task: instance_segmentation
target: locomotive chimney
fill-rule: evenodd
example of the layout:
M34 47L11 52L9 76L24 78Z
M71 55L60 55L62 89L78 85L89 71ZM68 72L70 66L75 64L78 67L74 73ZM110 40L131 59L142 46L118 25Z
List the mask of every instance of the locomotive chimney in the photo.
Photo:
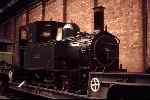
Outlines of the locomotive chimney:
M100 6L99 7L95 7L93 8L94 12L94 30L97 30L104 31L104 7Z

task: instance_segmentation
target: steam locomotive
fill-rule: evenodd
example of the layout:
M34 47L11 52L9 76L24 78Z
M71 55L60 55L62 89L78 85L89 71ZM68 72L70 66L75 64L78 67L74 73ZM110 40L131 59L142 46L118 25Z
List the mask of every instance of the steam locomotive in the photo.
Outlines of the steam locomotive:
M80 29L78 25L74 23L65 23L53 21L38 21L29 24L20 28L19 43L19 49L20 63L19 67L13 69L14 74L13 75L13 80L22 82L20 81L26 80L30 83L37 82L49 82L49 87L53 89L62 90L82 94L86 94L87 89L88 85L88 77L89 72L100 71L100 72L105 71L109 72L113 71L118 71L119 67L119 63L118 59L119 55L119 40L112 34L106 31L97 32L93 33L80 32Z

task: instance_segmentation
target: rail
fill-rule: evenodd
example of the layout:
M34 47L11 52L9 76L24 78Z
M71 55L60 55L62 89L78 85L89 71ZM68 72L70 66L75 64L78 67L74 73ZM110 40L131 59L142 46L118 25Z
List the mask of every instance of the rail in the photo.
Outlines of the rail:
M10 83L10 84L9 88L19 91L26 93L31 93L29 94L45 97L51 99L90 99L85 95L80 95L72 93L65 92L63 91L59 91L51 89L41 87L37 86L33 86L28 84L25 84L21 86L19 86L19 83Z

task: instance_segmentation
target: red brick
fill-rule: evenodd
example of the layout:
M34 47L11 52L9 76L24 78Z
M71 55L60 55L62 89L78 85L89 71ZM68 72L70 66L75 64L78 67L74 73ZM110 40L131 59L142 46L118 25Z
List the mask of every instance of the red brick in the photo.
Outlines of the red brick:
M109 26L108 27L108 31L117 36L120 40L119 57L119 61L123 66L123 68L128 68L126 69L130 72L143 72L143 39L142 34L143 36L142 27L142 17L141 6L142 0L102 0L98 0L98 5L100 6L104 6L105 8L105 25ZM107 3L105 2L107 1Z
M119 56L119 61L123 66L123 68L128 68L126 69L130 72L142 72L144 71L144 67L143 44L143 34L142 17L143 19L142 12L142 0L97 0L97 5L100 6L104 6L105 8L105 23L108 27L108 31L115 35L120 39ZM93 17L93 12L92 8L94 7L94 0L67 0L67 3L66 12L62 12L66 10L64 10L64 5L63 4L65 0L49 0L46 4L46 9L45 20L49 20L51 19L57 21L63 21L64 19L64 13L66 13L66 21L69 22L72 20L74 23L78 24L82 31L92 32L94 28L93 29L94 24ZM37 20L41 20L42 16L42 7L41 5L29 11L29 22L32 22ZM19 27L26 24L26 15L24 12L18 16L17 19L16 23L17 23L16 27L17 33ZM150 28L149 28L148 29L148 36L147 34L148 39L148 43L147 54L148 54L147 59L148 66L150 66ZM150 4L149 6L148 15L148 19L150 19ZM3 31L3 28L1 28L0 32L2 35ZM149 26L150 24L150 20L148 20L148 28ZM16 34L17 39L18 38L18 34ZM150 2L149 0L148 0L149 4Z
M38 6L34 8L29 11L29 23L36 21L40 21L42 18L42 5L41 5L39 6Z
M91 13L92 11L91 0L67 0L67 22L71 22L71 20L78 25L79 25L81 31L91 32L92 30L92 24L91 26L92 22L92 18Z
M57 21L57 15L58 17L57 9L57 5L56 0L50 0L46 5L46 9L45 20L50 21L48 20L52 20Z
M147 66L150 67L150 0L148 0L148 25L147 29L148 27L147 32L148 30L147 35Z

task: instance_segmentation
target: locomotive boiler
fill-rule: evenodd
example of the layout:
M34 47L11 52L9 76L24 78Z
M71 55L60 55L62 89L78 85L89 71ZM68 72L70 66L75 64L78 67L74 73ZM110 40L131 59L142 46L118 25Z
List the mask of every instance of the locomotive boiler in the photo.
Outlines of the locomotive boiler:
M102 31L98 33L92 33L80 32L80 28L74 23L65 23L53 21L38 21L27 25L29 26L24 26L20 28L19 50L20 54L20 64L19 71L17 70L14 74L14 80L21 81L26 80L29 82L37 81L40 82L48 81L50 85L50 88L72 92L79 93L86 93L88 85L88 73L91 71L117 71L119 68L118 56L119 40L115 36L110 33L106 31Z

